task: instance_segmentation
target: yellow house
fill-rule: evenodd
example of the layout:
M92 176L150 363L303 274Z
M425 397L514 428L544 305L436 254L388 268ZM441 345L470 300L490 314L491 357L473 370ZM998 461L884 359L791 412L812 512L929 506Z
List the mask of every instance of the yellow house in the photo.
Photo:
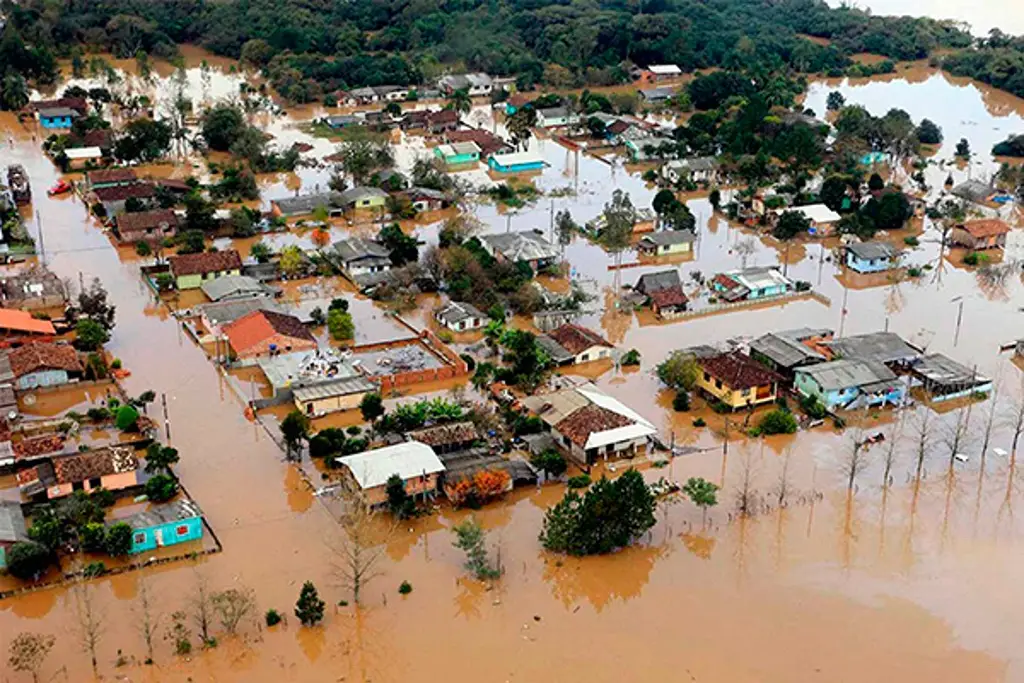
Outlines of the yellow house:
M697 380L697 387L705 394L724 403L733 410L774 402L778 394L778 384L782 377L740 352L731 352L697 359L701 370Z

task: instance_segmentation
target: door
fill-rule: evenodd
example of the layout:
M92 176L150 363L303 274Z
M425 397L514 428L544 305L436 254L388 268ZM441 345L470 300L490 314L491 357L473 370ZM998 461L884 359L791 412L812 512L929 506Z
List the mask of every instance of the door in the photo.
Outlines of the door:
M163 547L162 529L158 528L154 530L154 536L155 542L157 547Z

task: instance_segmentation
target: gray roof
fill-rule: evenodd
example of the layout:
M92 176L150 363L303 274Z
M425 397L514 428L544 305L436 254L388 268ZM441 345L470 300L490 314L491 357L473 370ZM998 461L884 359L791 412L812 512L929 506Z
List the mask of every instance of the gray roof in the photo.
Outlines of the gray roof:
M345 358L331 347L309 351L295 352L260 358L258 363L271 386L276 390L281 388L306 386L359 377L361 373Z
M390 253L387 248L375 241L360 237L353 237L333 243L332 247L338 259L347 264L359 260L368 259L387 260L390 264Z
M40 117L55 118L72 117L77 118L79 115L77 111L67 107L54 107L50 108L45 108L37 110Z
M342 194L337 192L322 193L297 196L273 200L273 202L284 215L302 215L311 213L319 207L331 208L343 206Z
M0 383L9 383L14 381L15 376L11 368L10 362L7 354L0 354Z
M554 258L558 256L558 248L542 236L538 231L531 230L524 231L489 234L480 237L481 241L488 245L496 252L500 253L508 260L514 262L540 260Z
M298 388L293 391L294 398L301 401L314 400L376 391L377 385L366 377L360 376L355 376L347 378Z
M27 539L25 522L20 503L13 501L0 501L0 541L5 542L15 542Z
M149 510L143 511L126 518L113 520L111 523L123 522L128 524L134 529L143 529L178 521L202 516L202 512L195 501L188 499L183 499L174 502L152 506Z
M696 240L696 235L693 231L686 229L681 230L668 230L652 233L644 236L640 241L650 243L659 246L666 246L685 243L692 243Z
M888 382L896 380L896 375L881 362L856 359L843 359L797 369L798 373L806 374L813 378L824 391L828 391L870 385L880 382Z
M357 186L344 191L339 194L339 198L342 205L348 205L364 199L373 198L382 198L388 196L387 192L379 188L364 186Z
M414 186L407 191L410 195L424 198L440 200L444 200L446 196L444 192L430 188L427 188L418 186Z
M987 198L995 193L995 188L988 184L976 179L970 179L961 184L954 187L951 192L954 196L966 199L973 202L980 203L984 202Z
M565 107L552 107L548 108L537 110L537 115L547 118L558 118L567 117L569 114L569 110Z
M436 317L446 324L453 324L474 318L479 318L486 319L487 315L483 313L471 304L462 302L450 302L437 311Z
M657 88L641 90L639 92L642 99L649 102L665 100L671 97L675 94L675 89L668 87L661 87Z
M934 353L923 357L912 369L913 374L917 375L933 384L946 385L980 385L988 383L989 379L979 374L974 370L942 354Z
M255 297L233 299L199 305L195 308L208 320L211 325L220 326L235 321L254 311L259 310L288 313L286 309L272 298L267 296L253 296Z
M230 299L244 298L259 295L269 295L273 293L271 289L252 277L241 275L230 275L210 280L204 281L200 288L211 301L218 302Z
M787 336L783 333L770 333L751 341L750 349L761 354L770 359L779 366L785 368L791 368L809 361L817 361L822 362L826 361L825 356L794 338Z
M705 156L703 157L695 157L682 159L668 162L667 167L678 170L701 171L708 171L717 169L721 164L716 157Z
M570 361L574 358L573 354L548 335L543 334L536 337L537 345L541 347L551 358L554 362L559 364Z
M896 256L898 252L893 246L885 242L865 242L861 243L853 243L846 246L847 250L860 260L890 259Z
M895 333L887 332L877 332L860 335L851 336L825 343L840 357L875 361L886 363L915 359L920 355L920 350L910 345Z
M638 280L635 289L643 293L648 294L655 291L666 289L671 289L682 286L678 270L674 269L643 274Z

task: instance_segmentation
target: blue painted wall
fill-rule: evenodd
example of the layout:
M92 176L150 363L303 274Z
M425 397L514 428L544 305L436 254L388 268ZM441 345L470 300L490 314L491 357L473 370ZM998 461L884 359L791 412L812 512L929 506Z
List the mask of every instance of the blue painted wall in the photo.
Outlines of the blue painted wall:
M860 273L866 273L881 272L889 270L892 264L890 258L868 259L860 259L851 252L846 252L846 265L853 270Z
M48 369L27 374L22 376L17 379L17 387L24 390L45 387L62 385L69 383L69 377L66 370Z
M513 164L505 166L499 163L492 157L488 159L488 164L491 169L499 172L508 173L512 173L544 169L545 164L543 161L539 161L526 163Z
M201 539L203 535L203 525L200 517L193 517L150 527L138 528L133 529L132 546L131 553L138 553L152 550L158 547L174 545L180 543ZM185 533L179 534L179 527L183 527ZM156 541L159 532L160 542Z
M41 125L45 128L50 129L60 129L71 128L72 124L71 116L53 117L40 116L39 120Z

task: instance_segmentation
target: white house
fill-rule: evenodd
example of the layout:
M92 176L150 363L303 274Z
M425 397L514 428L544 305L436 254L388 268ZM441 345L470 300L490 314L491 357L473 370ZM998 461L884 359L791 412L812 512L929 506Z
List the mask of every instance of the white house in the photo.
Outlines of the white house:
M810 228L809 233L818 236L826 236L832 234L841 216L824 204L813 204L808 205L792 207L785 209L780 209L775 212L780 215L786 211L791 211L802 213L810 222Z
M674 64L661 64L657 65L650 65L647 70L655 81L668 80L668 79L679 78L682 74L680 67Z
M537 125L542 128L564 127L579 124L580 118L578 115L570 113L568 109L564 107L554 107L552 108L540 109L536 111L537 119Z
M572 323L567 323L537 337L537 341L557 365L575 365L610 358L614 346L600 335L588 329Z
M403 480L407 494L414 497L433 497L437 491L439 474L445 471L444 465L430 446L417 441L409 441L398 444L338 458L348 485L362 493L368 506L372 507L386 504L388 499L386 490L387 480L395 474Z
M462 302L450 302L435 312L435 318L438 322L449 330L455 332L461 332L479 329L485 326L488 321L488 316L470 304Z

